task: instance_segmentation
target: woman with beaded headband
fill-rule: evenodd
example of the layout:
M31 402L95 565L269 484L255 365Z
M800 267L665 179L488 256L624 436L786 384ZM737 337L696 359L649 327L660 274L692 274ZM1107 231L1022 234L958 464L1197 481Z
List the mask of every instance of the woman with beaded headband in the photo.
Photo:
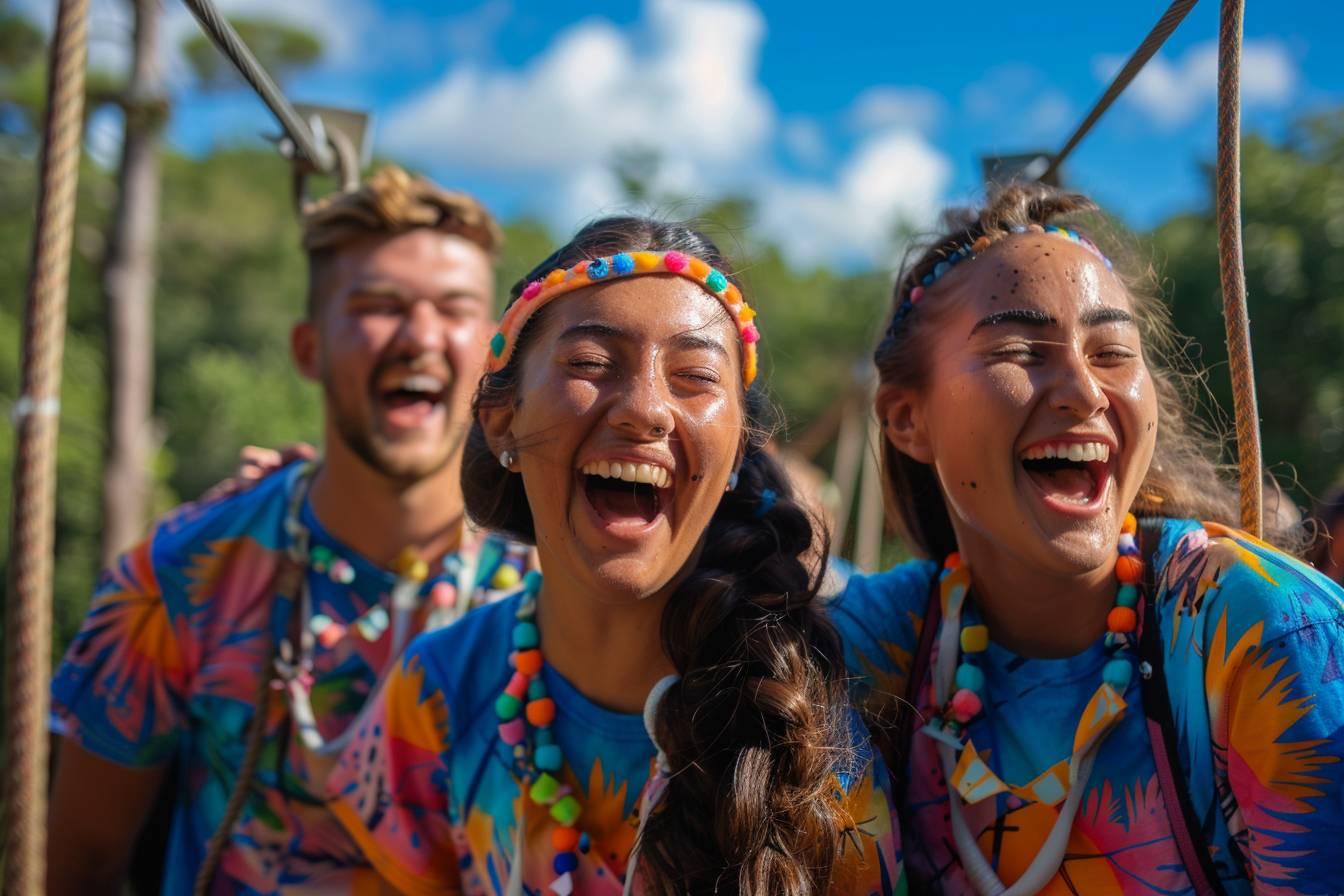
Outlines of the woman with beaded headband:
M1233 527L1237 506L1172 371L1158 361L1173 336L1151 284L1127 275L1066 221L1097 210L1089 199L1020 184L998 193L978 214L949 214L949 227L899 277L891 325L876 352L885 490L897 527L921 559L851 582L832 607L868 712L898 782L911 886L945 894L1258 894L1339 892L1344 882L1338 851L1344 818L1344 592L1306 565ZM916 714L892 709L903 699L916 705Z
M887 894L905 892L887 774L849 703L840 642L816 601L817 577L810 569L813 523L764 449L763 396L755 385L757 327L725 260L709 239L689 228L637 218L611 218L587 226L515 288L479 389L463 478L468 512L480 523L536 543L546 578L530 574L519 593L413 645L330 781L331 806L386 880L407 893L532 894Z

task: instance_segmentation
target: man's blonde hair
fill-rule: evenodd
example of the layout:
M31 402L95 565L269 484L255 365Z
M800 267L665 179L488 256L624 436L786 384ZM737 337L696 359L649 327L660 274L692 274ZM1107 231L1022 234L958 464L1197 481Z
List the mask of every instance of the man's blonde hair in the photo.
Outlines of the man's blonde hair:
M317 307L316 286L325 263L347 245L367 236L391 236L422 228L431 229L459 236L479 247L492 259L497 257L503 238L500 228L488 210L474 198L464 193L445 190L427 179L412 175L397 165L384 165L354 191L334 194L310 203L302 215L302 245L309 259L308 312L310 317Z

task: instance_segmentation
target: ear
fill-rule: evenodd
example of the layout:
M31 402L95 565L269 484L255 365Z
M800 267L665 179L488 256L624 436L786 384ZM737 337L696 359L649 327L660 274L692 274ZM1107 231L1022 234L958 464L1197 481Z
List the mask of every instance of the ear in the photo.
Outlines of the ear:
M893 385L883 385L878 389L875 401L875 410L885 437L896 449L917 461L927 464L933 464L933 454L927 429L927 419L922 398L914 389Z
M300 374L307 379L314 381L320 381L320 370L318 337L316 325L313 321L305 319L295 324L291 329L290 338L291 355Z
M501 452L507 450L516 451L516 441L513 437L511 430L514 413L514 407L511 402L501 405L484 406L479 409L478 416L487 444L492 454L498 457Z

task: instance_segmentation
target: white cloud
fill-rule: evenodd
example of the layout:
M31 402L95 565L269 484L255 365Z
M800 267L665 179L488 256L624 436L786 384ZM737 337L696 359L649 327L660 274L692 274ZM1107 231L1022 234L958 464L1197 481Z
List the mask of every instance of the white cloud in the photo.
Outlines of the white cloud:
M1212 105L1216 97L1218 49L1215 42L1209 41L1189 47L1177 61L1170 61L1160 53L1150 60L1122 96L1143 110L1161 127L1172 128L1188 122L1203 108ZM1248 40L1243 46L1241 73L1241 94L1244 105L1282 106L1290 101L1297 86L1298 76L1296 64L1285 46L1276 40ZM1122 56L1105 55L1094 58L1093 69L1099 80L1109 81L1125 62Z
M386 141L391 150L423 162L470 167L485 172L568 172L595 162L606 162L618 150L636 145L709 167L738 166L758 156L774 127L774 109L755 75L766 23L757 8L737 0L647 0L640 23L630 34L601 19L583 20L558 34L551 46L520 70L491 70L470 63L451 69L433 85L396 107L387 117Z
M808 118L794 117L784 123L780 132L781 141L792 157L800 164L809 168L817 168L826 164L829 159L829 150L824 131L816 121Z
M795 263L882 263L890 251L898 224L909 223L918 226L930 223L941 206L953 169L948 159L921 136L906 130L890 130L867 137L842 165L833 184L777 178L761 185L759 232L783 245Z
M884 86L871 87L857 97L851 105L846 117L851 127L860 131L872 131L890 128L925 131L934 127L943 116L945 104L941 96L928 88Z

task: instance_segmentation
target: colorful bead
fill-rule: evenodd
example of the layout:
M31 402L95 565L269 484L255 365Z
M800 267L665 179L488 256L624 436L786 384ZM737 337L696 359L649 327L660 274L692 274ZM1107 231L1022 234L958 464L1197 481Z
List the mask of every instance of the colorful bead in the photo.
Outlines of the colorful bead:
M309 631L316 636L320 636L325 629L335 623L328 615L321 613L317 613L312 616L309 621Z
M966 653L977 653L985 651L988 647L989 639L988 629L984 624L968 626L961 631L960 640L962 651Z
M1138 549L1134 535L1129 533L1122 533L1119 538L1118 543L1118 551L1123 554L1134 555L1138 553Z
M540 651L536 649L518 651L514 658L515 667L518 671L529 678L535 676L540 672L543 662L543 657Z
M910 292L909 300L912 304L917 303L922 299L925 289L923 286L915 286Z
M558 853L553 860L553 870L558 876L573 871L578 867L578 857L574 852L566 852Z
M588 853L591 845L589 836L586 832L582 832L580 836L579 845L579 851L584 854Z
M556 801L560 785L558 780L546 771L538 775L529 791L530 798L539 805L550 805Z
M540 280L530 282L523 290L520 297L525 301L529 301L535 298L541 291L544 285Z
M329 548L319 545L313 547L310 552L310 564L314 570L320 573L326 572L327 567L333 557L333 553Z
M387 629L391 621L386 610L381 604L374 607L354 623L355 629L364 639L372 642L378 640Z
M550 697L531 701L526 705L526 717L529 723L537 727L544 727L549 726L554 722L556 715L556 710L554 701Z
M1139 594L1138 588L1132 584L1126 584L1120 586L1117 592L1116 600L1116 604L1122 607L1135 608L1137 605Z
M1129 659L1123 658L1116 658L1107 662L1103 670L1102 678L1104 682L1121 694L1126 690L1132 677L1133 665Z
M1138 528L1138 521L1134 514L1127 513L1122 522L1121 533L1132 535L1136 533Z
M964 724L968 723L980 713L983 707L980 697L973 691L965 689L961 689L954 694L950 703L950 708L954 719Z
M495 701L495 711L498 718L502 721L509 721L518 717L523 705L521 698L506 692L500 694Z
M394 562L393 569L400 577L414 581L422 581L428 577L429 571L428 564L420 555L418 551L413 548L408 547L401 552Z
M719 293L723 292L728 287L728 281L724 274L717 270L712 270L705 279L705 284L712 292Z
M519 672L515 672L506 687L504 693L513 697L520 701L524 699L527 693L529 677Z
M598 258L591 260L586 270L588 277L592 280L598 280L606 278L610 272L610 265L607 259L603 258Z
M506 344L506 338L502 332L496 332L492 337L490 341L490 349L493 356L497 358L502 357Z
M516 718L509 721L501 723L498 728L501 739L505 744L512 746L521 743L526 735L526 727L524 721L520 718Z
M690 275L702 282L705 281L712 269L706 262L692 255L687 257L687 269Z
M558 800L550 808L550 814L553 819L564 826L573 826L581 813L580 803L570 794Z
M944 564L944 568L950 570L958 568L961 564L961 558L959 552L952 552L946 557Z
M351 584L354 580L356 576L353 566L347 561L343 559L335 559L331 565L329 573L332 580L337 583L347 585Z
M515 567L503 562L496 570L491 581L491 587L497 590L508 590L517 586L521 579L519 572Z
M940 278L945 275L950 268L949 262L944 261L940 261L935 266L932 273L935 280Z
M658 268L661 258L657 253L648 251L631 253L637 271L644 272L652 271Z
M539 633L535 624L531 622L518 622L515 626L513 632L513 645L515 649L520 651L535 648L539 645Z
M345 638L347 631L347 627L343 625L333 622L316 635L318 642L324 648L329 650L335 647L335 645Z
M553 744L537 746L534 752L533 761L537 768L544 771L553 772L559 771L563 763L563 757L559 747Z
M985 676L982 670L975 666L967 663L963 663L958 666L955 675L955 683L958 688L979 692L983 691L985 686Z
M686 268L688 260L684 254L676 251L664 253L663 262L665 269L673 273L679 273Z
M534 677L529 684L527 692L527 696L529 700L534 701L543 699L548 695L544 683L539 677Z
M611 258L611 268L617 275L622 276L632 273L635 269L635 262L629 253L618 253Z
M525 590L528 595L535 596L539 590L542 582L541 574L536 570L530 570L524 577L523 581Z
M1123 584L1139 584L1142 575L1143 567L1142 561L1138 557L1122 555L1117 558L1115 568L1116 577Z
M754 324L749 324L743 328L740 335L743 341L748 344L754 344L760 341L760 335L759 331Z
M573 852L578 848L580 833L575 827L565 826L555 828L552 832L551 840L553 849L559 852Z
M555 286L565 281L567 272L563 269L557 269L552 271L544 278L543 282L544 286Z
M1109 631L1117 633L1129 633L1135 631L1137 627L1137 613L1133 608L1116 606L1109 613L1107 619L1107 627Z
M430 595L431 601L436 608L448 610L454 607L457 599L457 589L452 583L444 581L438 581L431 589Z

